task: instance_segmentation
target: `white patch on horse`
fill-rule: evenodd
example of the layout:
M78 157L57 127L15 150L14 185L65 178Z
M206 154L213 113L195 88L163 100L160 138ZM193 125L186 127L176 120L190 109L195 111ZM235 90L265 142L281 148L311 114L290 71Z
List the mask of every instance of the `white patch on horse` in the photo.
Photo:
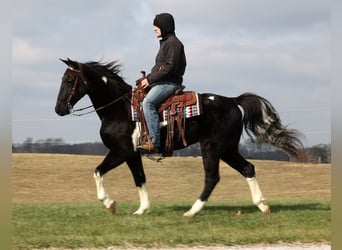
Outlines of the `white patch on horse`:
M244 110L242 106L238 105L237 105L242 115L241 120L242 121L244 117Z
M96 184L97 192L97 196L98 200L102 201L103 203L107 209L111 208L113 203L114 203L114 200L110 198L107 192L105 191L103 183L103 177L97 172L95 172L94 175L94 179Z
M97 192L97 196L98 200L102 201L106 199L108 196L108 195L105 190L104 188L103 181L103 177L97 172L95 172L94 175L94 179L96 184Z
M133 149L136 153L137 150L137 146L139 146L139 138L141 134L141 122L136 122L136 126L131 136L132 139ZM167 126L167 121L164 121L159 123L160 128Z
M140 205L139 209L135 212L133 213L136 215L141 215L148 211L150 207L150 203L148 193L146 188L146 184L144 184L140 187L138 187L139 196L140 200Z
M137 147L139 143L140 132L141 130L141 126L140 122L136 122L136 125L131 137L132 137L133 150L136 152L137 151Z
M107 209L110 209L112 206L114 202L114 200L108 197L109 198L106 198L103 202L103 203Z
M215 99L215 97L213 96L209 96L208 99L214 101Z
M160 128L165 127L169 124L168 123L167 121L163 121L159 123L159 126Z
M270 210L269 206L264 204L264 198L259 185L256 179L256 177L251 177L253 178L246 178L246 180L249 186L253 202L261 211L265 213L269 213L270 211Z
M106 84L108 80L106 76L102 76L101 80Z
M204 201L199 200L201 199L197 199L193 205L190 210L183 214L183 216L190 217L195 215L200 212L203 208L206 202Z

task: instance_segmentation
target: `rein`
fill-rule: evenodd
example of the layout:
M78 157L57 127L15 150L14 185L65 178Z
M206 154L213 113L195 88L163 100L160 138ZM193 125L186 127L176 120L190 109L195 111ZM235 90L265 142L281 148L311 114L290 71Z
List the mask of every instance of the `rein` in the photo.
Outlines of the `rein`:
M82 108L74 110L71 107L71 114L74 116L83 116L106 108L123 99L129 95L130 95L136 91L138 90L136 89L133 90L115 99L109 103L106 104L100 107L84 113L79 114L75 113L81 111L91 108L95 106L92 105Z
M71 115L76 116L83 116L106 108L134 93L142 88L140 87L133 89L127 93L126 93L110 102L100 107L87 112L78 114L77 112L85 110L94 107L94 105L91 105L83 108L77 109L74 110L70 103L71 98L75 95L77 85L79 77L77 76L75 80L74 84L69 97L67 101L67 104ZM78 73L86 87L89 89L89 86L82 73L81 70L77 70L69 66L68 66L67 70L68 69L74 72Z

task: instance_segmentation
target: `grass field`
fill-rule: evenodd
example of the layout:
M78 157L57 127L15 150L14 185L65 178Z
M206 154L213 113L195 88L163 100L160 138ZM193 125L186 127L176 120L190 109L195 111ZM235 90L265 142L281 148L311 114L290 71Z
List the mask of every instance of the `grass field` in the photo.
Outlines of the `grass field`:
M195 218L183 218L182 213L188 210L203 189L203 170L200 158L166 158L162 165L145 159L145 170L148 180L147 185L152 203L151 213L141 217L130 215L138 208L138 195L128 168L124 165L105 175L105 186L110 195L118 202L117 214L113 215L106 211L96 199L96 190L92 175L95 167L104 158L97 156L53 155L45 154L13 154L12 173L13 215L13 249L26 249L50 247L80 248L78 247L138 246L151 247L155 246L198 245L233 245L263 243L296 242L330 242L331 235L330 183L331 165L301 164L271 161L251 161L255 165L259 183L272 210L271 214L267 215L260 213L250 200L250 196L247 184L243 178L225 164L221 164L221 180L203 211ZM241 216L234 215L238 209L242 212Z

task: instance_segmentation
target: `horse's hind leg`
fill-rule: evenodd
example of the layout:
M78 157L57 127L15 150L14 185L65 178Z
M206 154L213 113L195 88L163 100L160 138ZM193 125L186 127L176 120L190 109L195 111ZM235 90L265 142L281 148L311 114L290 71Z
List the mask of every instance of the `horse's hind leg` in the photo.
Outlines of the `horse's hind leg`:
M183 214L185 216L193 216L200 212L204 206L209 197L216 185L219 181L220 180L219 171L219 158L216 154L215 152L205 152L202 146L202 153L203 161L205 172L205 184L204 189L200 197L196 201L193 205L190 210Z
M270 213L270 207L264 203L265 200L262 193L259 185L256 178L255 170L254 165L249 162L242 157L237 151L236 153L232 154L232 153L224 155L221 159L228 164L233 168L239 172L242 176L244 176L248 184L251 194L253 202L262 212L266 213Z

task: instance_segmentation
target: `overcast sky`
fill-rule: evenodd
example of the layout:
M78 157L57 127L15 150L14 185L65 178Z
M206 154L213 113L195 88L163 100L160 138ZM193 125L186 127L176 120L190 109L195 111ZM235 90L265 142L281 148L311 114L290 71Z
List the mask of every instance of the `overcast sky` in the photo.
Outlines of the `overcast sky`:
M172 13L176 22L176 33L184 45L187 58L187 66L184 81L187 90L194 90L201 93L209 92L229 96L237 96L245 92L253 92L268 99L277 109L284 124L302 131L305 136L304 142L307 146L322 143L330 143L330 98L331 94L330 71L330 8L329 1L313 0L171 0L79 0L72 1L50 0L13 0L12 5L12 29L13 33L12 44L12 133L13 143L22 142L30 136L34 139L61 138L70 143L100 141L99 132L100 123L95 113L82 117L60 117L55 114L54 107L65 65L60 62L59 58L70 58L81 62L101 60L105 62L117 60L122 64L122 75L128 83L134 84L142 69L149 71L152 66L160 44L154 35L152 24L155 15L164 12ZM85 98L75 107L81 107L89 104L89 99Z

